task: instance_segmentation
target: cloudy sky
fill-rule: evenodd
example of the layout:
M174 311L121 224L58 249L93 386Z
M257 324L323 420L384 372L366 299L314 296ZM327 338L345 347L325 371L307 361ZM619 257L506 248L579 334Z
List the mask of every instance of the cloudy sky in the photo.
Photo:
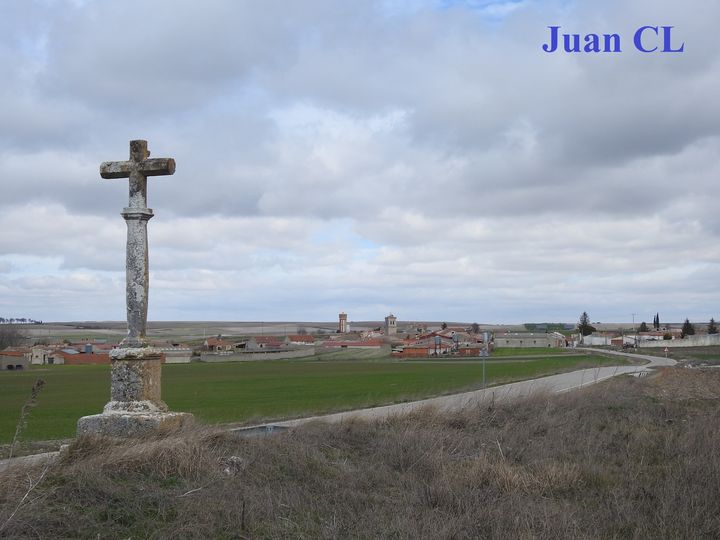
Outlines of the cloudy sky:
M663 321L720 317L720 48L717 41L720 4L706 0L508 1L474 0L122 0L0 1L0 316L57 320L124 320L125 225L119 213L127 203L128 180L101 180L97 169L102 161L127 159L129 139L147 139L153 157L175 157L175 176L149 178L151 283L150 318L156 320L333 320L342 309L354 320L380 319L391 310L401 319L492 322L575 321L585 309L593 321L651 320L658 310ZM567 33L618 33L622 39L622 53L594 54L544 53L550 25L560 25ZM642 25L673 25L673 46L685 42L685 53L642 53L633 48L632 33Z

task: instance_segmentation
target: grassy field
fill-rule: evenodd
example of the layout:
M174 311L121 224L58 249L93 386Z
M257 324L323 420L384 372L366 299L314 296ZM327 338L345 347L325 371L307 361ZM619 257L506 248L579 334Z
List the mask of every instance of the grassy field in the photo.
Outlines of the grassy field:
M374 360L387 361L391 360L391 356L389 346L377 349L341 349L329 350L325 352L320 352L313 358L318 361L357 361L355 360L369 361Z
M286 361L167 365L163 367L163 398L173 410L191 412L203 423L223 423L257 421L392 403L480 387L482 382L482 366L480 361L447 362L402 362L367 360L342 362ZM44 379L46 384L38 399L38 405L31 411L27 427L23 433L23 440L46 440L73 436L77 419L84 415L99 413L109 398L109 366L46 366L24 372L0 373L0 408L4 413L0 419L0 443L7 443L12 439L21 407L37 377ZM623 363L621 359L581 355L520 360L487 362L486 373L487 381L492 384L570 370L580 367Z
M565 354L577 354L577 352L570 348L548 348L538 347L528 348L508 347L506 348L495 348L492 353L492 357L524 356L539 356Z

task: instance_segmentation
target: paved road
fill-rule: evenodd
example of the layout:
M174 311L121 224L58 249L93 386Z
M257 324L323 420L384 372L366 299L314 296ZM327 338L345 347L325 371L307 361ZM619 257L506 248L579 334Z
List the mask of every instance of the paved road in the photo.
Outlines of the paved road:
M562 393L594 384L618 375L633 373L645 373L656 367L671 366L675 364L674 360L659 357L628 353L583 348L578 350L621 356L646 361L643 365L603 367L582 370L498 386L486 389L404 403L291 420L271 423L267 425L233 429L236 432L259 433L298 426L311 421L320 421L332 423L340 422L354 418L369 419L380 419L412 412L427 407L431 407L441 411L451 411L479 405L484 403L505 401L529 396L539 392Z

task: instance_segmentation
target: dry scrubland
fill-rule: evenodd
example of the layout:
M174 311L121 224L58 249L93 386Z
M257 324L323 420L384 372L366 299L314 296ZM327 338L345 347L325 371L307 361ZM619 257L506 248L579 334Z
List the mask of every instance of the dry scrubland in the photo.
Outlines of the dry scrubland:
M28 493L29 479L41 476L43 467L0 472L0 534L15 538L61 537L84 538L333 538L337 537L448 538L717 538L720 534L720 370L666 369L650 379L620 378L577 392L556 396L540 396L512 405L491 405L457 414L442 415L431 412L377 423L357 422L331 426L317 424L270 437L243 439L218 431L194 431L170 438L117 445L90 439L76 441L65 459L48 470L39 486ZM7 519L27 493L14 518Z

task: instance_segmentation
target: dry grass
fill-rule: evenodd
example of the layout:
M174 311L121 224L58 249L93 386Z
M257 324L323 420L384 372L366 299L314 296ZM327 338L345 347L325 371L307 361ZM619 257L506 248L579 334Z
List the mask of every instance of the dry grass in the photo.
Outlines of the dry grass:
M212 430L194 431L163 439L120 445L92 439L77 440L66 457L52 469L1 533L14 538L506 538L717 538L720 534L720 411L718 370L669 370L651 379L621 378L578 393L535 397L523 402L444 415L429 411L377 423L355 422L331 426L316 424L270 437L243 439ZM0 524L6 520L42 468L0 472Z
M37 379L33 386L32 386L30 395L23 405L21 409L20 415L13 438L8 451L8 457L12 459L16 447L19 442L21 434L27 424L28 415L30 410L37 405L37 398L45 383L44 379Z
M713 346L678 348L670 348L668 356L686 365L695 366L716 366L720 365L720 346ZM655 352L649 352L649 354L663 354L661 349L656 349Z

